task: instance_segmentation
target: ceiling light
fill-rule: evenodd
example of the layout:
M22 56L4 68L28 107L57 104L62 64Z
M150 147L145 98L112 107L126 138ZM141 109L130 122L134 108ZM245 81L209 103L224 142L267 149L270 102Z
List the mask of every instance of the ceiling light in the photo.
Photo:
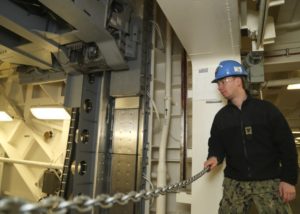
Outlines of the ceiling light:
M70 116L68 112L62 107L32 107L31 110L32 115L38 119L47 120L66 120L70 119Z
M298 84L291 84L287 86L287 89L290 90L300 89L300 83Z
M291 132L294 134L300 134L300 131L294 130Z
M4 111L0 111L0 121L12 121L13 119L11 116Z

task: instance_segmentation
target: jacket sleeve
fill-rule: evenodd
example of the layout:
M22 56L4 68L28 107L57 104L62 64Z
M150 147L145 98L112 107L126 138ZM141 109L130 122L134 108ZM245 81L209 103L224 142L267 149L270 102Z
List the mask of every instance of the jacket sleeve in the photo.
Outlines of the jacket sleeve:
M282 168L281 173L281 180L294 185L297 183L298 171L298 160L296 147L292 133L286 120L280 111L272 104L270 104L270 123L272 135L272 139L278 147L279 155Z
M219 164L221 164L223 161L225 156L224 147L221 140L220 136L220 132L217 125L217 120L215 116L210 133L210 137L208 141L208 155L207 159L213 156L217 157L218 163Z

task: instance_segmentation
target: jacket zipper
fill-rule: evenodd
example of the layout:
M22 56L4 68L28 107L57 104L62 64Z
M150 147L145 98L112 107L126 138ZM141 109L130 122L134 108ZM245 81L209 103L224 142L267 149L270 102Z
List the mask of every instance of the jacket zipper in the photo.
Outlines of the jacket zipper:
M248 162L249 159L247 150L246 145L245 137L244 135L243 122L241 118L241 129L242 139L244 154L247 162ZM247 164L247 167L248 177L251 177L250 166Z

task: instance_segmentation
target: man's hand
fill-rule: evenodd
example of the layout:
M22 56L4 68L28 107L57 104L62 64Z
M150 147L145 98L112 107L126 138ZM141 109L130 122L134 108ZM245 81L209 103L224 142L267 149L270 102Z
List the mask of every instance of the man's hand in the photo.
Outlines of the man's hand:
M211 157L206 161L204 163L204 168L209 167L210 171L211 170L217 166L218 162L217 158L213 156Z
M295 199L296 197L296 191L295 186L292 185L288 183L281 181L279 185L279 192L281 197L285 203L289 202Z

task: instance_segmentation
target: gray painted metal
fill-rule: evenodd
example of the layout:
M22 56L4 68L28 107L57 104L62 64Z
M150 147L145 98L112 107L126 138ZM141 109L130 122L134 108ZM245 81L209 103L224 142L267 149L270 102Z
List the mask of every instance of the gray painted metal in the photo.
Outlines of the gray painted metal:
M112 36L105 28L107 10L108 5L102 1L90 1L82 0L76 1L46 0L39 0L50 9L65 20L70 24L77 29L76 36L81 40L85 42L97 42L104 57L108 65L113 69L127 69L127 64L123 57L117 44Z
M67 45L71 43L81 43L85 44L94 43L100 49L96 64L94 61L85 62L75 61L79 65L84 66L88 64L99 70L121 70L128 69L127 58L131 59L136 57L137 35L137 29L135 19L131 17L133 13L130 5L125 1L120 2L122 10L116 12L112 6L111 1L78 0L74 1L48 0L40 0L34 4L30 2L26 5L29 8L21 7L24 2L14 3L8 0L4 0L1 4L0 13L0 60L21 65L32 66L42 69L63 69L69 73L74 71L71 66L68 46ZM37 15L32 13L32 10L28 9L35 6L40 8L46 12ZM111 26L112 21L120 24L116 24L116 26ZM76 53L85 56L85 53ZM79 71L83 69L77 68Z
M83 87L82 89L83 81L83 76L82 74L78 74L76 75L67 75L66 86L65 93L64 106L69 107L77 107L79 108L81 104L81 98Z
M102 73L100 73L89 75L84 75L83 84L83 89L81 103L81 108L79 120L79 127L78 134L89 133L84 137L80 137L78 142L76 145L76 156L75 154L76 168L75 173L73 177L74 181L73 186L73 194L76 195L81 194L85 194L90 196L94 196L96 186L101 186L101 183L94 182L97 181L96 177L100 173L97 171L102 171L101 164L97 164L97 160L103 160L103 158L99 158L98 151L98 140L101 128L99 119L102 106L101 101L103 90L102 92L103 76Z
M130 38L137 43L136 47L132 47L132 50L127 50L127 51L134 52L136 57L133 58L129 57L128 60L128 65L129 69L122 71L112 71L111 76L110 95L115 97L130 96L137 96L141 94L141 89L143 85L143 73L142 66L143 68L142 60L143 54L142 49L142 45L141 41L142 39L141 28L142 24L140 19L136 18L131 27L136 29L132 31L137 35ZM128 45L127 48L128 49Z
M11 31L16 32L20 36L21 34L23 38L27 40L28 44L33 42L38 45L51 52L57 51L60 45L36 33L38 30L45 31L48 19L39 16L33 15L29 16L27 11L9 1L4 1L1 5L0 12L0 20L1 26L11 30ZM13 47L19 45L14 42L11 36L11 40L7 40L9 47L10 45Z
M55 52L59 50L59 44L44 37L36 32L41 29L46 30L47 21L46 19L35 15L29 16L27 11L21 8L9 1L1 2L0 14L1 35L0 44L0 48L1 52L0 57L1 60L13 63L31 65L39 67L43 69L50 69L52 65L50 52ZM17 36L20 39L16 39Z
M77 29L77 36L81 39L86 42L105 41L111 39L110 35L104 28L106 16L107 5L102 2L87 0L89 1L83 0L72 1L50 0L39 0L40 2L53 11L60 17L66 21L76 29Z
M61 82L66 80L66 73L62 71L56 72L44 72L37 70L35 71L37 72L29 72L31 73L21 72L19 74L19 82L21 85L26 84L41 84L46 83Z

